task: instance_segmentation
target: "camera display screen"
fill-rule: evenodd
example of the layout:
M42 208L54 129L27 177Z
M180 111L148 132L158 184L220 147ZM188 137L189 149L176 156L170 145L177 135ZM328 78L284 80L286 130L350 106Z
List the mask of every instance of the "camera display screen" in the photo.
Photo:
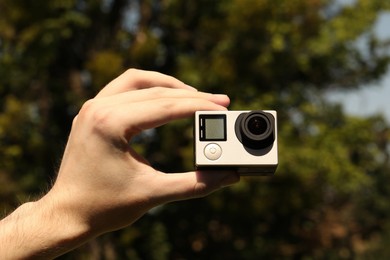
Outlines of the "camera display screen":
M200 115L200 140L203 141L226 141L226 115Z

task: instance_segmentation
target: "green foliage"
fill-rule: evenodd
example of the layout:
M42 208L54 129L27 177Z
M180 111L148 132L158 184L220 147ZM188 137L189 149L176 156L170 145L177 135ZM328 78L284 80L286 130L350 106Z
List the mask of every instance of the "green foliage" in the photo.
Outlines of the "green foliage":
M123 59L120 54L114 52L109 50L102 50L92 56L89 61L86 65L86 68L94 75L95 75L92 79L94 86L104 86L108 82L117 76L122 72L123 68ZM96 92L101 88L97 87Z
M382 117L358 118L345 115L339 105L329 104L323 97L325 90L355 88L381 78L388 68L389 57L386 53L388 41L378 39L372 30L378 15L390 8L387 0L356 0L346 6L331 0L314 0L268 1L264 0L186 1L175 0L157 1L94 0L12 1L0 0L0 184L1 207L7 210L40 193L55 177L56 165L61 156L71 123L81 104L114 77L129 67L158 70L175 76L203 91L226 93L231 97L231 109L274 109L278 111L280 165L274 177L245 178L237 185L214 194L206 198L166 205L156 209L128 229L106 235L63 257L68 259L77 258L186 259L294 259L345 259L384 258L388 257L390 207L388 203L389 191L389 127ZM141 135L135 142L136 149L144 154L159 169L173 172L192 169L192 120L183 120L163 127L154 132Z

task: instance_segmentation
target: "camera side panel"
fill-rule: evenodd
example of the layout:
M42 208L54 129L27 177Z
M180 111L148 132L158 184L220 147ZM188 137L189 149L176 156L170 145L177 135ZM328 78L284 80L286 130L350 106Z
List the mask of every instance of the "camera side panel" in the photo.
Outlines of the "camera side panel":
M277 129L277 115L276 111L270 110L263 111L272 114L275 121L273 126L275 135L274 141L269 147L261 149L252 149L244 146L237 137L235 130L235 125L237 118L242 114L252 112L250 111L199 111L195 113L194 145L195 165L197 169L213 169L217 170L226 169L235 169L243 175L258 175L273 174L278 164ZM227 129L218 129L222 127ZM211 118L210 122L207 118Z

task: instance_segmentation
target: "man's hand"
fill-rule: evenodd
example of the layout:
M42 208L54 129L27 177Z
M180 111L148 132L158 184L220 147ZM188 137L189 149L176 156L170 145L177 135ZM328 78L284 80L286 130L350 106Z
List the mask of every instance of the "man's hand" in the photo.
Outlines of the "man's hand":
M20 256L40 256L53 257L72 249L93 237L103 233L122 228L131 224L153 207L167 202L204 196L215 190L238 181L240 176L233 172L190 172L178 174L166 174L152 168L147 161L135 152L129 144L132 138L144 130L160 126L176 119L192 116L196 110L225 110L229 103L227 96L199 92L176 79L159 73L136 70L129 70L110 83L93 99L84 104L74 121L57 179L52 189L39 201L26 205L12 214L3 222L9 225L18 218L26 222L25 232L30 233L38 230L43 233L38 241L24 241L31 244L23 250L32 253ZM29 226L24 214L34 214L35 209L35 216L30 220L36 222ZM52 235L53 229L57 234ZM23 240L22 232L19 237ZM0 233L0 245L2 241ZM40 250L43 246L46 250Z
M112 82L95 97L84 105L74 122L57 180L52 190L48 195L54 196L65 191L73 196L66 196L88 223L99 232L104 232L126 226L130 224L152 207L166 202L202 196L222 186L238 180L237 174L232 173L213 173L213 175L201 172L194 172L179 174L165 174L154 169L129 146L129 140L142 131L159 126L176 119L192 116L196 110L225 110L230 100L224 95L214 95L206 93L198 92L172 77L153 72L130 70Z

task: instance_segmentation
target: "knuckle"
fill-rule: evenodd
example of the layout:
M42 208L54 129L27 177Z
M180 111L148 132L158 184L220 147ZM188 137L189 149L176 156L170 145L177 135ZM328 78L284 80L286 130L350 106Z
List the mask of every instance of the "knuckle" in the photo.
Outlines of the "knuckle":
M164 97L167 91L170 91L167 88L159 86L155 86L157 87L150 88L149 90L151 93L149 94L153 97Z
M131 68L127 69L125 73L126 77L130 78L131 79L136 82L140 80L140 70L134 68Z
M127 69L125 73L130 76L136 76L134 75L138 74L139 70L134 68L130 68L128 69Z
M125 73L125 77L132 83L132 85L140 87L141 86L145 84L145 75L143 75L143 71L138 69L132 68L128 69L127 70Z
M73 118L72 123L72 128L76 126L78 118L78 115L77 115Z
M88 124L95 130L98 130L98 132L105 131L109 128L112 116L110 109L107 109L99 104L99 102L93 99L86 102L85 102L81 109L78 117L82 118Z
M176 100L172 98L163 98L163 100L162 98L158 104L159 105L161 110L172 111L174 110L174 107L178 104L174 101Z
M95 101L94 99L89 99L91 100L88 100L83 104L81 108L80 113L81 113L85 112L84 113L91 110L94 105Z

